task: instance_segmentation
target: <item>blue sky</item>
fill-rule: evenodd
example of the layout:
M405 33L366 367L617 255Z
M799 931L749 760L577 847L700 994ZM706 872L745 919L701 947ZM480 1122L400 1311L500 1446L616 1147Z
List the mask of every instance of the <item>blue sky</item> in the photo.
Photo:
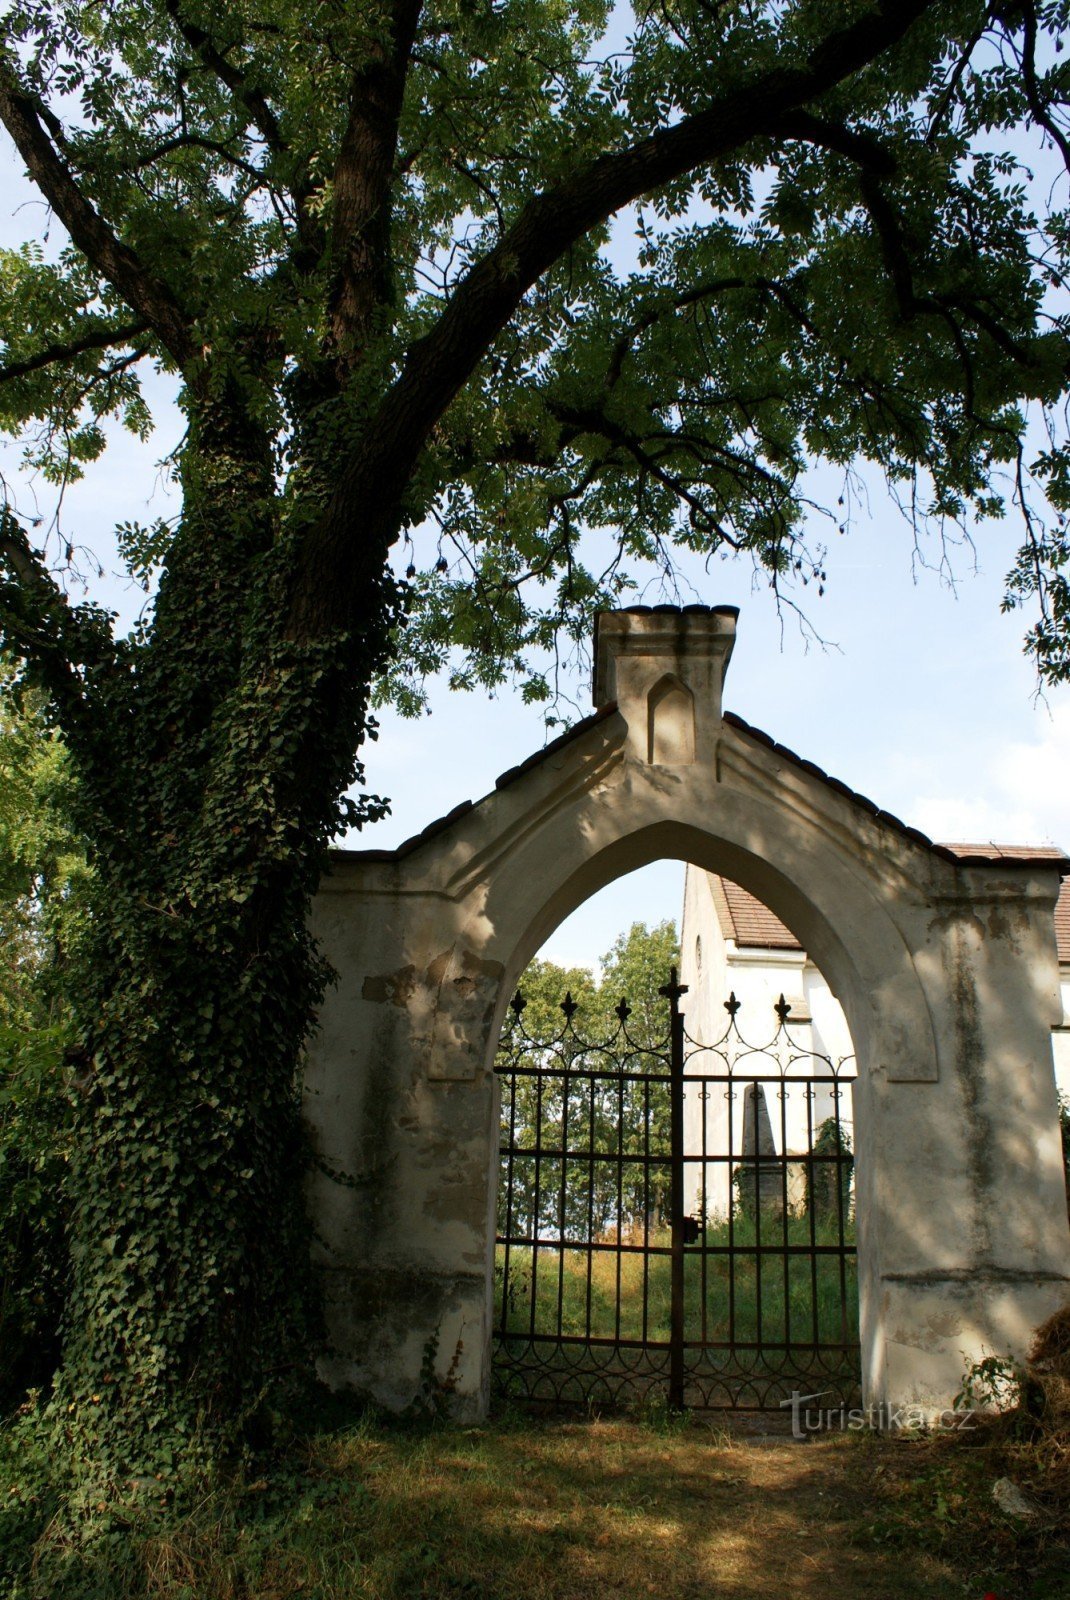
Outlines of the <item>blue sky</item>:
M740 605L738 640L726 686L725 705L934 838L1070 844L1070 689L1037 699L1033 670L1021 651L1022 615L1001 616L999 604L1019 533L1013 520L979 530L975 553L958 551L956 588L912 561L912 536L879 484L874 483L852 531L829 549L827 594L801 593L810 620L830 645L809 644L790 615L781 624L769 591L753 589L749 567L716 559L708 573L694 562L685 574L685 599ZM487 793L497 774L533 752L547 737L540 708L524 706L516 695L458 695L437 684L429 717L413 723L384 712L380 741L366 753L369 787L391 798L392 815L353 843L391 847L461 801ZM181 422L166 383L152 383L157 432L146 446L120 433L86 482L69 489L61 512L66 535L95 554L105 571L91 591L131 620L142 599L119 575L112 530L119 520L148 520L176 508L158 464L181 436ZM683 879L679 864L663 864L610 887L557 930L545 952L563 962L594 963L629 922L678 915ZM6 139L0 146L0 246L43 235L48 218L21 176L19 163ZM21 510L52 514L54 495L49 486L27 482L14 446L0 444L0 469ZM589 691L581 678L572 689L581 711L590 709Z
M1070 844L1070 694L1063 689L1038 702L1034 675L1021 650L1022 619L1000 615L999 603L1016 538L1013 524L987 529L978 543L976 573L963 554L962 575L954 593L931 572L911 572L911 538L894 509L873 498L872 513L830 553L826 597L806 600L810 618L835 648L808 645L790 618L782 629L769 592L752 592L749 573L738 564L719 561L694 598L740 605L737 644L726 682L725 706L935 838ZM365 835L366 841L392 845L465 798L476 799L492 787L495 776L543 743L539 712L504 694L495 700L443 691L433 697L433 715L418 725L385 715L380 743L368 762L371 784L393 798L393 816ZM558 929L545 953L566 964L596 961L628 922L678 915L683 869L665 863L611 886Z

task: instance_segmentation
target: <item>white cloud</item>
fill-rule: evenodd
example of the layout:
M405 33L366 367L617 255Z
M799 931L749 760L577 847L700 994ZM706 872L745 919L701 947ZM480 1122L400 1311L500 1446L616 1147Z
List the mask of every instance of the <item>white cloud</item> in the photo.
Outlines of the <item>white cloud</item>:
M1070 703L1060 703L1042 723L1037 739L1014 742L970 773L970 792L920 795L909 808L910 820L936 840L1033 844L1056 843L1070 850Z

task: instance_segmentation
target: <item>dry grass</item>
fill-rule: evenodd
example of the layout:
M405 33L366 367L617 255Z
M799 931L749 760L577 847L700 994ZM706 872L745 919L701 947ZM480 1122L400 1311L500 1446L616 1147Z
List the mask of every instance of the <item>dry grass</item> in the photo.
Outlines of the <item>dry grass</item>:
M1008 1474L1026 1486L1038 1499L1070 1521L1070 1304L1055 1313L1036 1330L1025 1367L1013 1368L1016 1403L979 1421L991 1459L1001 1461Z
M842 1600L937 1600L994 1593L1002 1600L1048 1600L1069 1594L1070 1549L1051 1526L1021 1528L990 1502L992 1472L984 1451L958 1445L840 1436L810 1442L743 1439L709 1423L659 1428L627 1420L534 1423L516 1418L479 1428L437 1426L416 1434L365 1423L311 1439L305 1458L266 1480L204 1504L198 1514L163 1532L129 1530L123 1539L9 1592L11 1597L192 1600L596 1600L608 1595L630 1600L748 1600L781 1595Z

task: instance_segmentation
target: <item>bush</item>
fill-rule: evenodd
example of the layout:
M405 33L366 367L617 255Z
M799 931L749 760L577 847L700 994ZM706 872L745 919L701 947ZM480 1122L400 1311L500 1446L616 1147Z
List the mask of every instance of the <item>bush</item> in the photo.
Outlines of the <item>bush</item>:
M33 1030L0 1028L0 1407L5 1411L20 1401L27 1389L48 1384L59 1356L59 1327L67 1290L66 1183L70 1110L65 1090L62 1051L66 1036L63 1026Z
M828 1159L807 1163L807 1205L820 1220L834 1220L841 1216L845 1219L850 1215L850 1201L854 1162L850 1134L833 1116L822 1121L816 1133L811 1154L821 1158L841 1157L839 1162ZM837 1198L837 1181L841 1192Z

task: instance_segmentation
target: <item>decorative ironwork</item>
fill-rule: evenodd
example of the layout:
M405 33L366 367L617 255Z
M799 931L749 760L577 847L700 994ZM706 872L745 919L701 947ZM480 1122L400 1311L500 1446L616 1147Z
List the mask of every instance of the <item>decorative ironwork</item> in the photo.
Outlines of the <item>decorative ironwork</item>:
M840 1061L803 1049L783 995L775 1007L777 1026L768 1043L754 1047L739 1032L741 1004L733 994L725 1004L729 1026L712 1045L689 1037L680 1003L685 992L674 970L663 989L665 1035L652 1038L649 1018L621 1000L605 1038L591 1039L582 1031L581 1007L568 994L544 1038L530 1031L531 1008L517 995L498 1050L502 1136L496 1276L495 1389L499 1395L555 1404L623 1405L662 1400L674 1408L774 1408L795 1389L822 1390L827 1406L857 1402L859 1362L853 1208L852 1057Z

